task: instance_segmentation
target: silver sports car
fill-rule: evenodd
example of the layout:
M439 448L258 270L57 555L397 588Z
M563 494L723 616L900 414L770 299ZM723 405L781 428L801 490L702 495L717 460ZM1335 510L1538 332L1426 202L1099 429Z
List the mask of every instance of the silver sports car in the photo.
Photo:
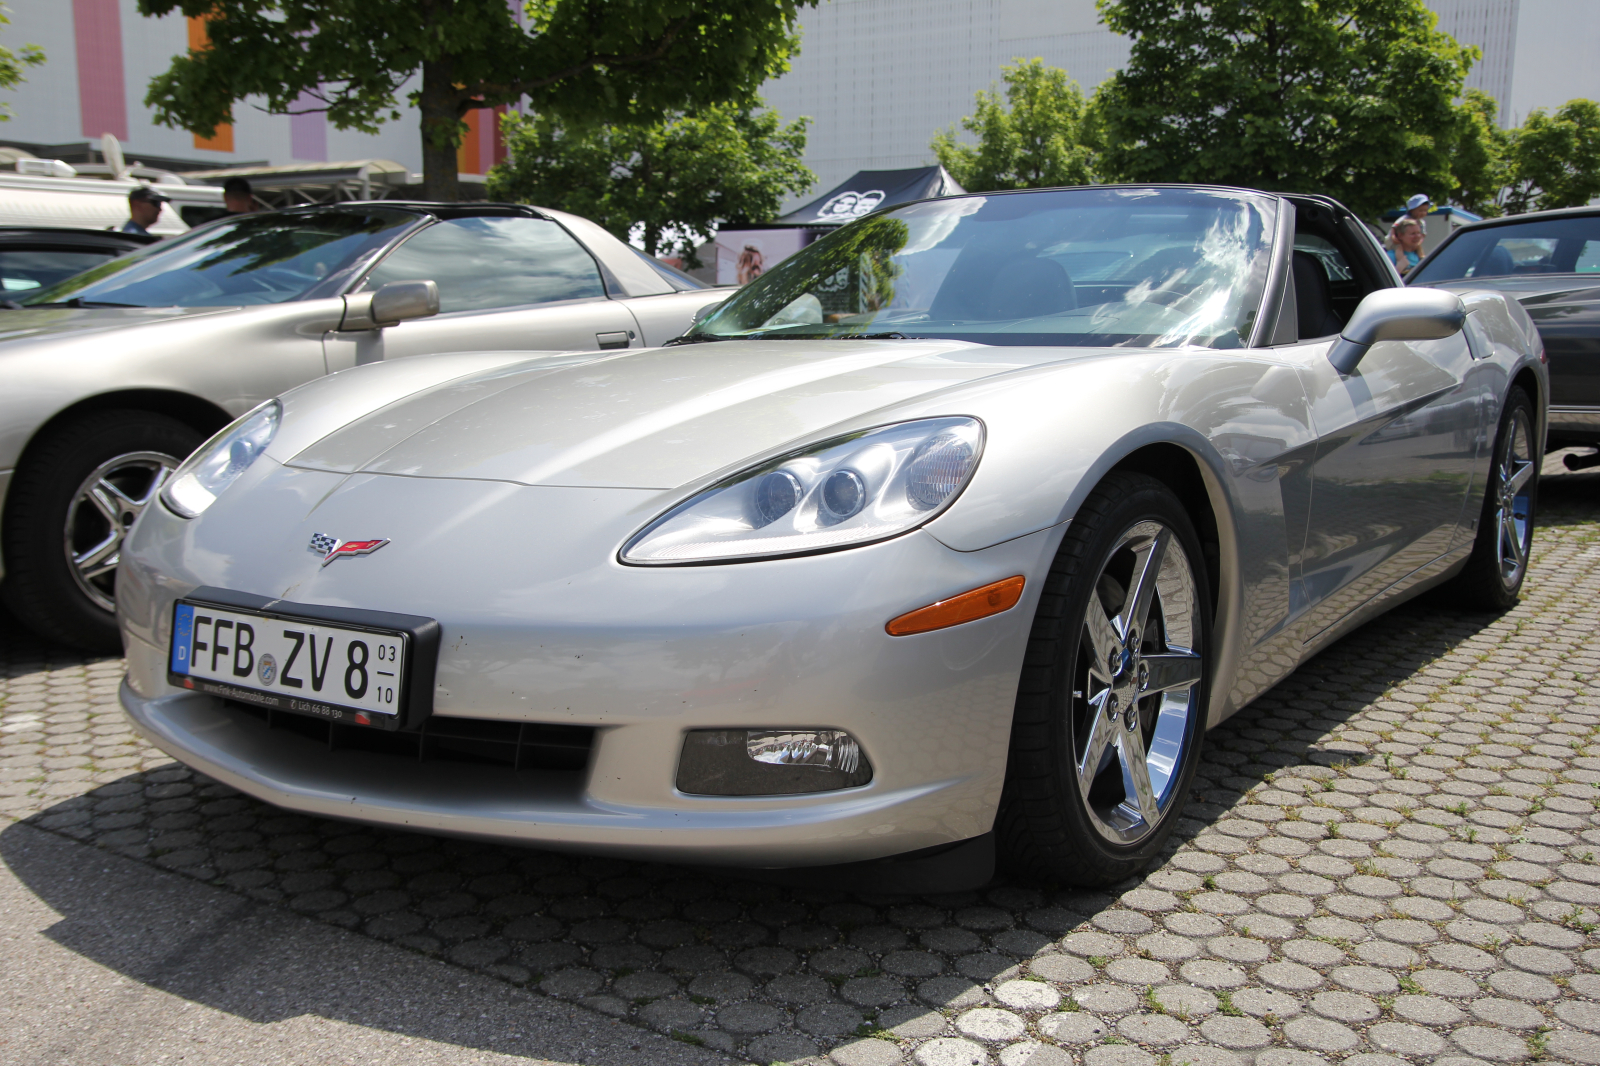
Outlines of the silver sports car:
M1508 607L1526 576L1548 375L1527 313L1499 293L1405 290L1360 222L1328 199L1203 187L1096 187L950 197L883 210L829 234L741 291L670 347L546 358L462 353L365 367L287 392L228 426L179 468L131 535L119 590L129 666L121 701L145 736L178 759L252 795L300 811L435 832L673 861L771 868L937 861L980 880L997 847L1016 869L1079 883L1115 883L1155 856L1181 812L1204 734L1342 633L1421 590L1449 582L1464 603Z
M66 278L8 277L0 325L0 539L5 602L38 631L59 641L105 650L118 648L114 609L120 548L126 532L185 455L230 420L294 386L353 365L427 352L496 349L615 349L658 344L685 331L697 310L722 298L698 282L641 255L590 221L557 212L500 204L443 205L384 202L351 204L233 217Z

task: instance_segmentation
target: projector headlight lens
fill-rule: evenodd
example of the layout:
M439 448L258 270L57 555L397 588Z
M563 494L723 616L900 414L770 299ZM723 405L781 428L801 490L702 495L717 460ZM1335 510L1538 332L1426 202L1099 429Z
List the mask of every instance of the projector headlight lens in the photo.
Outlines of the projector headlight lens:
M265 451L278 430L282 414L281 404L275 398L259 406L232 423L199 448L176 469L160 494L169 510L185 518L196 518Z
M665 514L630 540L621 553L622 562L645 566L742 561L849 547L895 536L929 521L952 503L969 482L981 456L985 428L976 418L944 417L900 423L831 439L749 469L704 491Z

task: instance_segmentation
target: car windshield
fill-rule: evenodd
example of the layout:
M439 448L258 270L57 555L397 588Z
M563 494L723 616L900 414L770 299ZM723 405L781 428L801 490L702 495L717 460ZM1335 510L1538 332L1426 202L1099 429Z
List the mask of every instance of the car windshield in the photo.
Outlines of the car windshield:
M247 215L209 225L127 257L114 259L32 294L22 301L25 306L70 303L86 306L171 306L194 307L272 304L303 299L320 285L364 263L407 228L422 221L421 215L401 210L372 208L302 213L268 213Z
M1534 219L1523 223L1492 225L1460 231L1409 279L1410 284L1438 283L1464 279L1546 274L1600 274L1600 216Z
M765 338L942 337L992 344L1239 347L1248 336L1261 300L1275 227L1275 199L1225 191L1130 187L1078 189L953 197L907 205L846 224L758 277L697 328L688 339Z

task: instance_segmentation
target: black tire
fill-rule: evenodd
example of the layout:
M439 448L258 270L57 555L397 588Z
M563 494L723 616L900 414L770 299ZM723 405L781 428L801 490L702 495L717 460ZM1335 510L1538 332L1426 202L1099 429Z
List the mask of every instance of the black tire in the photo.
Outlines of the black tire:
M1200 755L1210 683L1210 596L1200 541L1178 498L1162 483L1145 475L1119 472L1108 476L1087 498L1071 522L1047 578L1032 628L1014 715L1007 776L996 826L1005 865L1026 876L1085 886L1108 886L1135 874L1159 855L1180 816ZM1124 760L1136 749L1111 746L1141 743L1146 754L1157 736L1167 769L1157 788L1158 761L1151 758L1143 774L1152 805L1135 804L1141 820L1119 831L1117 817L1130 800L1126 785L1135 779ZM1157 540L1147 522L1170 531L1159 572L1166 584L1140 627L1127 583L1131 584ZM1099 667L1089 629L1091 604L1118 639L1112 650L1118 673ZM1117 739L1099 742L1111 759L1079 774L1095 726L1107 727ZM1195 678L1167 695L1137 695L1158 670L1164 679ZM1128 619L1138 653L1120 642L1122 620ZM1125 696L1136 707L1137 722L1127 723ZM1179 564L1188 568L1188 592L1176 575Z
M205 439L200 432L168 416L142 411L118 410L97 413L56 427L31 445L10 487L3 526L6 573L3 594L10 611L42 637L89 651L116 654L122 650L114 612L115 561L122 537L133 518L151 503L165 475ZM69 546L84 556L93 556L89 549L108 545L105 555L80 567L69 557ZM83 494L98 486L112 486L118 493L102 488L98 497L105 507Z
M1513 387L1508 394L1500 420L1473 549L1464 570L1450 584L1457 604L1470 609L1505 611L1516 604L1527 573L1535 520L1541 451L1538 446L1534 405L1525 390ZM1507 479L1526 474L1525 481L1507 490Z

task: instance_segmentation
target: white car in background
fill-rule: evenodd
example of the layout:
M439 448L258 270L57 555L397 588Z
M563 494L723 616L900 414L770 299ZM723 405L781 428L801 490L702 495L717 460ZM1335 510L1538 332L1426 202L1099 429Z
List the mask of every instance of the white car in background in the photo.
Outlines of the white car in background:
M224 218L46 287L8 294L12 309L0 310L0 523L1 593L12 611L42 635L80 647L116 651L116 576L123 537L181 460L211 433L270 397L318 377L362 364L427 353L482 351L591 351L658 345L686 331L697 312L725 295L641 254L590 221L563 213L510 204L436 204L381 200Z

